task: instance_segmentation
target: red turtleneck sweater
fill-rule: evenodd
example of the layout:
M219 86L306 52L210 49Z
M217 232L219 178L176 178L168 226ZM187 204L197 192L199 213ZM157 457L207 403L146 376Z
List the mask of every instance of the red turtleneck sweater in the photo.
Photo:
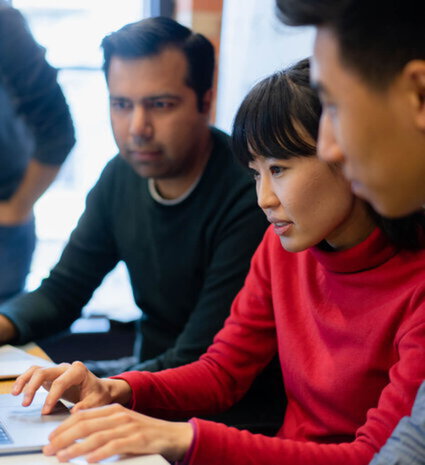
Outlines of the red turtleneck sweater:
M274 439L195 418L191 420L195 430L194 442L184 461L194 465L284 464L289 465L365 465L385 441L401 417L409 413L419 384L425 377L425 252L396 252L377 228L364 242L349 250L338 252L325 252L315 248L296 254L285 252L273 230L269 229L255 255L244 287L235 299L230 316L205 355L198 361L186 366L157 373L132 372L118 376L131 385L133 392L133 408L147 414L163 418L210 414L227 408L240 398L256 375L278 351L283 373L288 405L281 429Z

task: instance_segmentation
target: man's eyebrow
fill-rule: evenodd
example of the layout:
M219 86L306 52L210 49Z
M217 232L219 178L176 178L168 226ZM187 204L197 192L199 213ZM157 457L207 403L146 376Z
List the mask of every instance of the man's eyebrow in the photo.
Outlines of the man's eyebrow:
M181 100L181 97L178 95L167 93L162 93L164 94L159 94L147 96L142 99L143 100L151 100L149 101L155 100L166 99Z
M117 101L126 102L130 101L130 99L126 97L117 95L109 95L109 101Z
M166 99L181 100L181 97L178 95L168 93L164 93L162 94L158 94L146 96L140 99L144 101L148 100L150 101L155 100ZM123 96L119 95L116 95L110 94L108 99L121 100L132 100L128 97Z

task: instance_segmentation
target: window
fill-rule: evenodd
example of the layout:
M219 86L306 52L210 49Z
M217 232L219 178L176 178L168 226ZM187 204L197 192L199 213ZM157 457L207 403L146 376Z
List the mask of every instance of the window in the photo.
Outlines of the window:
M24 14L37 41L46 48L46 55L50 64L59 69L59 80L71 110L76 130L77 144L64 164L56 181L36 205L37 235L39 239L27 285L29 289L36 288L56 262L64 245L83 210L86 194L95 182L106 163L117 151L110 128L107 92L103 74L101 70L102 56L100 45L102 39L106 34L141 18L143 14L143 0L114 0L106 2L101 0L14 0L12 4ZM136 311L124 266L119 266L111 275L104 286L97 292L87 311L97 308L112 312L129 308L129 316L119 315L120 319L130 319ZM108 285L114 287L114 292L108 292Z

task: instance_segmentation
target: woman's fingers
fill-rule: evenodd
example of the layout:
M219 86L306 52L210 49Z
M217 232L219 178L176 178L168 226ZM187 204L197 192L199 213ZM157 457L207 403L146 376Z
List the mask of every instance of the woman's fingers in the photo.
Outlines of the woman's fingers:
M116 404L106 406L87 410L82 410L73 414L68 418L51 433L49 437L50 441L59 449L69 444L74 440L79 439L92 432L83 424L89 420L95 420L99 419L103 421L112 415L124 408ZM63 438L68 438L68 443L64 442L60 442L60 438L66 433L69 434ZM72 437L68 432L72 429ZM56 439L57 443L53 443Z
M35 370L39 368L41 368L37 366L32 366L26 371L21 375L17 377L12 388L12 394L15 395L19 395L22 391L24 387L31 378Z
M56 429L50 436L50 444L44 448L44 452L48 455L58 454L58 458L66 455L67 459L86 454L109 442L125 433L126 427L131 420L131 413L122 407L117 405L102 407L79 412L74 414Z
M75 362L71 364L62 364L49 368L32 367L17 379L12 389L12 393L16 395L24 392L23 406L30 405L37 390L42 386L49 391L41 413L45 414L50 413L60 398L64 398L75 403L83 401L82 405L88 407L101 405L107 402L106 389L102 389L102 382L88 370L82 362Z
M24 406L30 405L36 392L41 386L48 387L59 377L61 377L68 368L70 364L62 364L57 366L49 368L42 368L35 366L32 367L23 374L17 378L12 389L12 394L17 395L23 392L24 394L24 398L22 404ZM44 413L51 413L50 412L42 412ZM60 398L58 397L56 401Z
M46 455L56 455L60 461L67 461L78 456L85 455L89 463L95 462L116 454L143 454L158 453L163 455L170 460L180 460L188 449L193 437L193 431L191 425L187 423L175 423L151 418L129 410L117 404L78 412L68 419L53 432L49 438L51 442L43 450Z
M74 403L80 401L80 396L81 388L86 380L88 369L80 362L73 362L71 365L67 364L59 365L63 367L62 373L51 382L49 388L49 393L46 399L42 412L44 414L50 413L60 398L64 398Z

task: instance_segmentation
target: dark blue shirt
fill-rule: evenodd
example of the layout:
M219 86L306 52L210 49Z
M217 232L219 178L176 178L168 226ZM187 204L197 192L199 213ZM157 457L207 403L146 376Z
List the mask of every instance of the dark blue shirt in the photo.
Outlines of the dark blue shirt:
M370 465L421 465L425 464L425 381L419 389L410 417L404 417L399 423L388 440L379 453L375 455Z
M43 164L60 165L69 153L75 142L73 125L69 109L57 80L57 71L46 62L44 49L36 43L29 30L25 20L19 11L11 7L4 0L0 0L0 201L9 198L17 188L26 170L29 160L33 157Z

